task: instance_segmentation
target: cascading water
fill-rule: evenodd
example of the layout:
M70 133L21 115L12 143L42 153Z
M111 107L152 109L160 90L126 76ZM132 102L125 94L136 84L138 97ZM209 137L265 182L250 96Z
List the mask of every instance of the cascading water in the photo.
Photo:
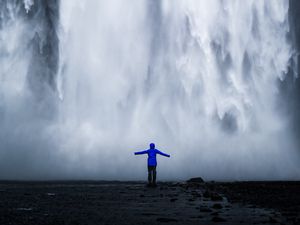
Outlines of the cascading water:
M288 36L290 30L288 18L289 2L284 0L271 1L200 0L179 1L169 0L160 1L134 0L129 1L74 0L46 3L30 0L22 2L15 0L1 3L0 63L1 67L0 102L1 144L0 151L0 174L2 178L81 178L139 179L144 177L145 159L133 157L133 151L147 148L148 143L155 142L158 148L171 154L171 159L159 162L160 178L175 179L198 175L208 179L284 179L299 178L299 159L294 135L290 127L291 119L283 110L286 106L279 84L286 79L295 50Z

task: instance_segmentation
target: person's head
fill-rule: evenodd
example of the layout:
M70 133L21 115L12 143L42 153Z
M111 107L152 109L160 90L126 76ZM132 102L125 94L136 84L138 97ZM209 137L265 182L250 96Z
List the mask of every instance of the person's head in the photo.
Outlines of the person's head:
M150 149L154 149L155 148L155 144L154 143L150 143Z

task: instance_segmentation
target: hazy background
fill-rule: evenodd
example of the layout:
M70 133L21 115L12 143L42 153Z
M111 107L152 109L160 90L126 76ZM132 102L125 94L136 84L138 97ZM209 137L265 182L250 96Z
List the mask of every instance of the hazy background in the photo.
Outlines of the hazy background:
M0 8L0 179L103 179L138 180L146 178L146 156L133 156L134 151L147 149L150 142L156 143L157 148L171 155L171 159L158 156L158 178L166 180L183 179L193 176L201 176L206 179L229 180L259 180L300 179L299 124L299 103L298 54L300 31L298 17L300 5L296 0L256 1L215 0L209 1L189 0L185 1L163 0L152 1L144 0L113 0L109 1L95 0L1 0Z

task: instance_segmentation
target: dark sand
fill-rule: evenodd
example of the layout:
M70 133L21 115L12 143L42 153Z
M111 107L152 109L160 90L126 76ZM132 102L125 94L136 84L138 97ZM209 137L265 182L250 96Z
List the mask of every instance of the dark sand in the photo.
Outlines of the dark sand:
M0 183L0 225L20 225L24 224L35 225L43 224L64 225L106 224L110 225L119 224L226 224L300 224L300 182L245 182L223 183L176 183L168 182L158 183L158 188L147 188L143 182L35 182L4 182Z

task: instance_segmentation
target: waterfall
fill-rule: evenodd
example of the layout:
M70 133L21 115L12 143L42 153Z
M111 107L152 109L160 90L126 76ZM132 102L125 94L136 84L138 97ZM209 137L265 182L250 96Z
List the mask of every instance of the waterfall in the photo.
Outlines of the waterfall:
M291 119L285 110L287 106L280 85L293 75L289 71L296 51L289 37L290 29L289 18L289 1L281 0L272 3L267 0L256 1L216 0L164 0L160 1L134 0L129 1L113 0L68 0L43 3L34 0L14 1L7 0L0 4L0 67L0 123L4 129L0 133L1 146L0 161L12 159L12 164L4 163L0 168L7 170L16 164L26 166L33 164L30 168L20 171L16 170L7 177L52 177L130 179L143 178L145 159L133 157L133 151L147 148L150 142L155 142L158 148L171 154L171 160L159 159L160 176L165 179L183 179L187 176L200 175L208 179L289 179L299 177L299 158L291 124Z

